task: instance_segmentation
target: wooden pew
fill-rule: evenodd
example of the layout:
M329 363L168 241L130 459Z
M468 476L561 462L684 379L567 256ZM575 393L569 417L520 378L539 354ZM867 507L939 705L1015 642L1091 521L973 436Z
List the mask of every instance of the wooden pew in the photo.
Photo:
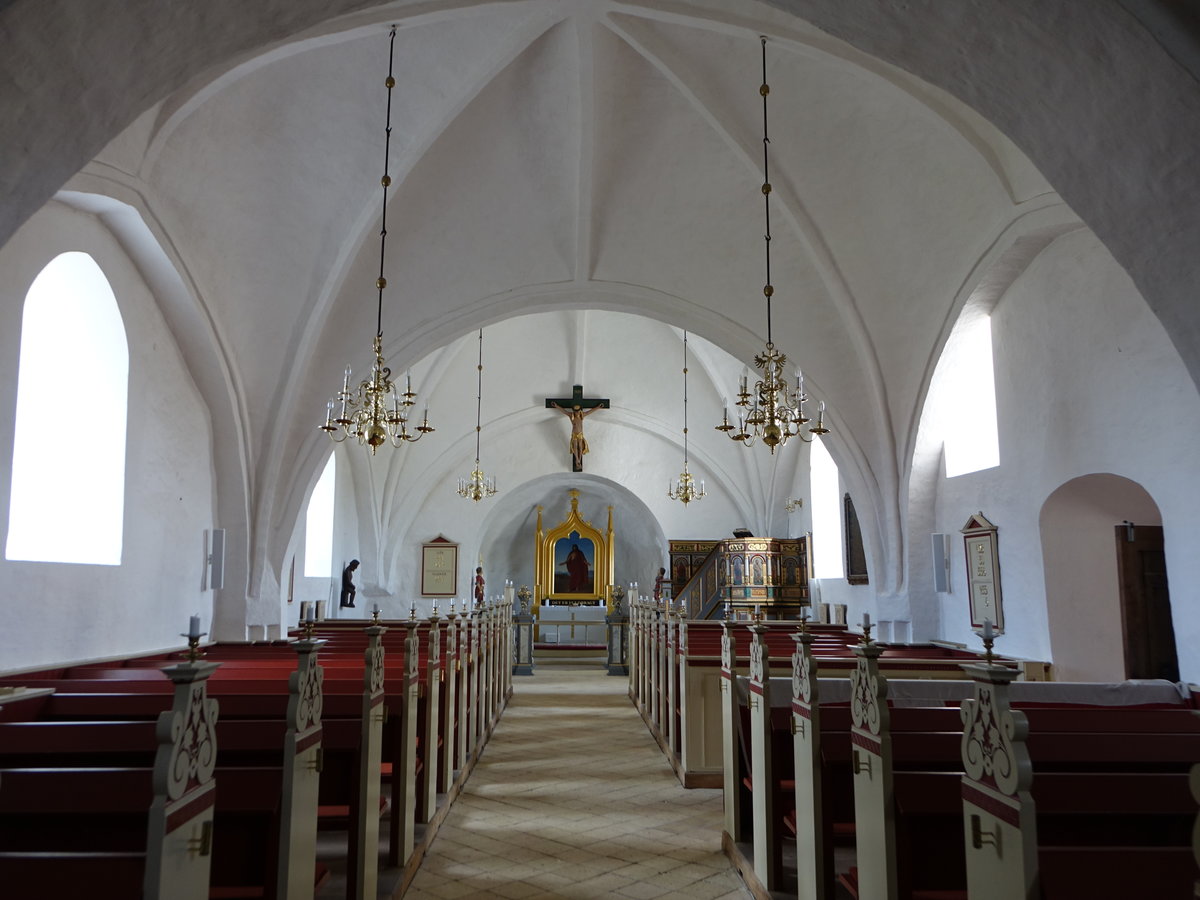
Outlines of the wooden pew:
M1190 829L1196 818L1195 797L1189 797L1186 740L1195 740L1194 730L1169 750L1161 750L1162 737L1149 732L1128 731L1106 749L1121 748L1114 765L1120 771L1103 771L1105 753L1092 750L1092 734L1072 733L1074 751L1089 771L1043 771L1038 756L1045 756L1054 742L1043 739L1034 753L1029 716L1011 706L1009 670L985 663L966 668L976 683L976 696L963 704L962 787L968 889L972 897L987 900L1020 896L1041 896L1051 900L1073 897L1189 896L1198 874ZM1131 768L1139 756L1150 756L1148 771ZM1045 768L1066 767L1065 753ZM1122 711L1110 712L1116 729L1121 728Z
M0 775L0 879L7 896L45 896L49 886L67 878L95 890L94 896L199 899L209 896L211 835L216 784L213 777L217 704L206 697L206 682L215 668L212 664L187 662L165 671L173 688L170 706L158 716L151 735L144 726L136 737L145 742L144 761L152 756L152 767L70 767L6 768ZM62 873L61 878L39 881L52 868Z
M194 664L208 669L205 686L222 699L227 741L226 758L254 767L253 790L229 791L219 797L212 828L223 827L212 843L216 857L212 886L230 897L278 888L282 896L311 896L316 870L315 839L322 729L321 667L315 662L319 641L294 643L300 666L290 672L280 669L271 674L256 670L247 678L228 676L215 682L209 676L218 669L212 661ZM37 702L31 713L44 718L62 716L69 720L112 718L153 719L163 704L161 677L155 669L126 668L109 671L90 668L77 673L91 678L62 681L62 685L84 693L56 694ZM241 717L270 721L234 725L229 720ZM101 693L115 687L136 693ZM209 749L210 766L216 766L215 749ZM232 857L246 858L245 864L232 864ZM264 859L275 865L264 871ZM171 666L163 671L169 673L181 666Z

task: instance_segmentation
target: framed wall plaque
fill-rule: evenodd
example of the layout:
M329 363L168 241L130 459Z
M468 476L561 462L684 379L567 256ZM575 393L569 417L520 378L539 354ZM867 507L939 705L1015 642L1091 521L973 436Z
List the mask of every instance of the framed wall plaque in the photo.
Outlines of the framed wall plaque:
M967 578L970 594L970 619L972 628L982 628L985 620L990 620L998 632L1004 632L1004 623L998 549L998 529L979 512L971 516L962 529L966 558Z
M455 597L457 593L457 567L458 545L439 535L435 540L422 544L421 587L421 595L429 597Z

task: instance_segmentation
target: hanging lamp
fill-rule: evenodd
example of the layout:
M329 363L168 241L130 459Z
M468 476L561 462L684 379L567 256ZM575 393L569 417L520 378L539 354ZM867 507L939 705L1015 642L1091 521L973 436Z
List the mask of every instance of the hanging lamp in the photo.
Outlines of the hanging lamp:
M676 483L668 485L668 497L673 500L677 500L686 505L693 501L698 501L706 495L703 479L697 485L688 468L688 423L687 412L688 404L687 381L688 370L687 359L687 332L683 331L683 423L684 463L683 470Z
M725 433L732 439L750 447L760 438L772 454L792 437L800 437L802 441L809 442L814 438L804 436L801 428L811 420L804 413L805 393L802 373L797 370L795 388L790 387L785 374L787 357L773 345L771 315L774 290L771 280L771 228L769 199L772 189L769 178L767 97L770 91L766 75L766 37L762 35L762 82L759 90L763 105L763 193L766 229L765 233L766 281L763 288L767 313L767 340L764 350L754 357L754 361L761 374L751 391L746 374L742 376L737 393L737 424L730 423L727 408L723 411L723 422L715 428ZM825 403L819 403L817 423L807 430L813 437L828 433L823 422Z
M418 440L435 429L429 425L427 407L421 422L409 430L410 410L415 405L417 395L412 388L411 374L406 375L405 390L400 392L382 354L382 311L384 290L388 284L385 275L385 259L387 228L387 201L391 180L389 172L392 92L396 82L393 73L394 46L397 27L392 26L390 34L385 127L385 154L384 173L381 180L383 191L380 238L379 273L376 281L377 297L377 331L372 343L374 360L370 375L351 389L352 368L346 365L342 386L333 399L328 402L326 419L319 427L337 444L353 436L374 455L378 448L388 443L395 447Z
M483 369L482 358L482 344L483 332L481 327L479 331L479 354L477 368L477 420L475 429L476 437L476 451L474 468L467 479L459 478L458 495L475 502L495 495L498 491L494 478L485 477L480 465L481 403L482 373Z

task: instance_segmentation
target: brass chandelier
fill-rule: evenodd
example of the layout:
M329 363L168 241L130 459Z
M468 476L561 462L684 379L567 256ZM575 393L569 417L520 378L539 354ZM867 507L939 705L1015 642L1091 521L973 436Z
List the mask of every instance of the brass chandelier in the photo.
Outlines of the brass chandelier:
M390 34L388 73L385 83L387 94L385 130L385 161L382 179L383 195L380 242L380 263L376 286L378 294L377 309L377 331L373 341L374 362L369 377L351 389L351 367L345 367L342 387L327 405L327 417L319 427L337 444L353 436L363 446L369 447L372 454L387 442L398 448L406 442L414 442L434 430L429 424L427 407L421 423L409 430L410 409L415 405L417 395L412 388L411 375L407 375L404 390L400 392L382 354L382 316L383 294L387 284L384 267L387 230L386 222L388 190L392 184L389 172L392 91L394 87L393 64L396 29L393 25Z
M715 428L724 432L732 439L750 447L759 437L773 455L777 446L782 446L792 437L800 437L802 441L811 442L812 438L803 436L802 427L811 420L804 415L805 392L802 374L797 370L795 388L789 386L785 374L787 359L772 343L771 306L774 289L771 283L771 241L769 196L772 189L769 179L768 154L767 99L769 92L766 75L766 36L761 38L762 50L762 81L760 89L763 105L763 180L762 189L765 217L766 282L763 288L767 310L767 340L764 350L754 357L755 366L763 373L751 391L746 374L742 376L737 394L737 425L730 423L727 408L723 411L723 422ZM829 432L823 425L824 401L819 403L817 423L807 431L815 437Z
M476 435L476 451L474 468L469 477L465 479L459 478L458 494L462 497L477 502L485 498L495 495L497 491L494 478L486 478L480 465L481 399L482 375L482 342L483 332L481 327L479 331L479 358L477 368L477 420L475 429Z
M683 370L683 410L684 466L677 482L668 486L668 497L673 500L677 500L686 505L694 500L700 500L705 496L704 481L700 481L698 487L688 469L688 436L687 413L688 398L687 389L687 332L683 331L683 357L684 361Z

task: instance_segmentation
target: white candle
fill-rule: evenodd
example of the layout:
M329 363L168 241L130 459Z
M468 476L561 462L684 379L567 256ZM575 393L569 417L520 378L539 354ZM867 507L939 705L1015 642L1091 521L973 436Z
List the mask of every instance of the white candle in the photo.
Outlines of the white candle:
M870 628L871 624L869 613L864 612L862 622L862 626L864 631L866 631Z
M993 626L991 620L987 618L984 618L982 636L984 641L988 641L992 640L994 636L993 631Z
M305 623L312 623L314 620L314 604L309 603L305 611Z
M189 639L198 639L200 636L200 615L192 615L190 618L188 635Z
M380 612L380 608L377 602L373 606L373 616L378 616Z

